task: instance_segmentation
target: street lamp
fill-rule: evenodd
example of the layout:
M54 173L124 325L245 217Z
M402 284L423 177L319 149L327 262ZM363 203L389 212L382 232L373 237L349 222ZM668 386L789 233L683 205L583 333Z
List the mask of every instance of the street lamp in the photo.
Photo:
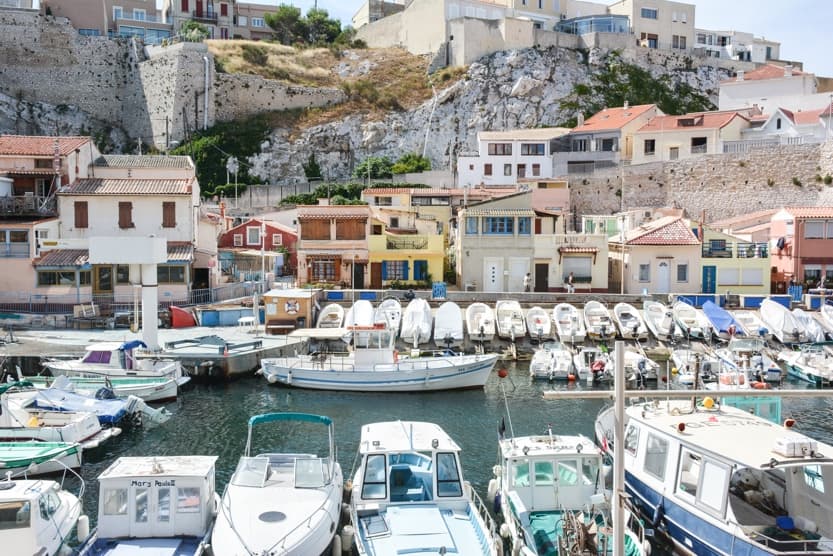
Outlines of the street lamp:
M228 174L233 172L235 179L235 208L238 208L238 177L239 163L236 157L232 156L227 159L226 170L227 168L227 184L228 182Z

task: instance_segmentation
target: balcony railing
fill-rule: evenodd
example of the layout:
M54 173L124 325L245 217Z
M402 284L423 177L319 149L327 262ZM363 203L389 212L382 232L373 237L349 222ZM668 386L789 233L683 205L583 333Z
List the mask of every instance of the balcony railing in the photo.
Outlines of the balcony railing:
M195 11L197 10L191 12L192 19L214 23L218 22L218 13L215 11Z
M162 16L152 14L148 14L138 17L137 18L135 13L127 14L129 13L123 13L114 18L117 22L124 21L132 22L153 23L168 24L169 22Z
M691 153L694 154L706 154L707 152L707 145L699 145L695 146L691 146Z
M423 250L428 248L428 240L424 238L392 238L388 237L386 241L386 248L392 250Z
M746 153L753 149L768 148L784 145L792 145L817 144L822 142L821 138L811 135L804 135L806 136L790 137L782 136L748 140L736 141L727 141L723 143L723 153Z
M765 258L769 257L769 246L766 242L760 243L739 243L729 242L723 246L706 243L702 244L702 258Z
M47 216L53 216L57 215L57 203L55 197L41 197L30 195L24 195L20 196L12 196L0 197L0 215L5 216L15 215L16 216L32 216L36 215Z
M0 258L30 258L30 246L29 242L9 242L7 243L0 243Z

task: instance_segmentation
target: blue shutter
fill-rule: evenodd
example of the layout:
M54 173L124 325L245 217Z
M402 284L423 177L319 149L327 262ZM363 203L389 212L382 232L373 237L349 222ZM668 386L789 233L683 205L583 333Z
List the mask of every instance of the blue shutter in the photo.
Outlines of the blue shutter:
M383 281L388 279L387 278L387 265L386 261L382 261L381 266L381 277Z
M423 280L427 277L427 273L428 261L421 260L419 261L415 261L414 270L414 280Z
M403 280L408 280L409 278L409 274L408 261L403 261Z

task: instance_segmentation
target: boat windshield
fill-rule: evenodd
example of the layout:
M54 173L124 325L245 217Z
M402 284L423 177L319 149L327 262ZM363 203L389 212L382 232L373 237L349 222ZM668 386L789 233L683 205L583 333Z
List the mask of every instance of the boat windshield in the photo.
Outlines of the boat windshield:
M256 457L242 457L239 462L232 478L231 483L236 486L253 487L263 487L269 475L269 457L258 456Z
M294 478L296 488L319 488L325 486L329 481L326 461L322 458L312 458L308 459L295 459Z
M85 363L108 364L110 363L111 353L110 351L90 351L85 357L83 361Z
M733 351L745 351L743 352L761 351L764 346L763 340L759 338L735 338L730 343L729 348Z
M375 329L370 331L364 331L354 332L354 337L355 347L373 349L384 349L391 348L394 339L393 332L388 329Z
M6 530L24 528L30 527L31 506L29 501L21 500L19 501L12 501L0 502L0 530Z

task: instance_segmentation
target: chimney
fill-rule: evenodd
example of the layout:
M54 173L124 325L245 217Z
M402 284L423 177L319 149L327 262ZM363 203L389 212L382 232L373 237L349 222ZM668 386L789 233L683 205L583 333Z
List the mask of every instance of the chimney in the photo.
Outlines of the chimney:
M792 64L788 64L784 66L784 77L791 77L793 72L793 66Z
M739 81L744 81L745 71L743 70L738 70L736 74L736 80Z
M577 116L577 127L580 126L582 126L584 124L585 120L583 113L578 113Z
M628 110L629 106L629 102L627 101L625 101L623 106L624 110Z

